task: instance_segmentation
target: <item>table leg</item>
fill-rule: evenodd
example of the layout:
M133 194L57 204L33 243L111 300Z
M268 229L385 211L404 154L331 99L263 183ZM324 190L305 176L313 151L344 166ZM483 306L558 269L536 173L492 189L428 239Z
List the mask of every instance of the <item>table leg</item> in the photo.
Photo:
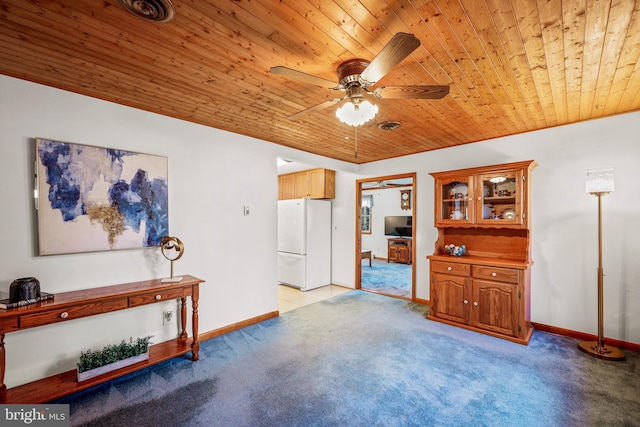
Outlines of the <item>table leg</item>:
M186 302L187 298L182 296L181 301L181 331L180 338L184 340L185 339L187 338L186 326L187 318L187 311Z
M4 342L5 334L3 333L1 334L0 335L0 391L6 390L6 384L4 383L5 369L5 346Z
M199 349L198 332L198 312L199 290L199 284L193 285L192 300L192 304L193 308L192 315L193 340L192 347L192 360L197 362L198 358Z

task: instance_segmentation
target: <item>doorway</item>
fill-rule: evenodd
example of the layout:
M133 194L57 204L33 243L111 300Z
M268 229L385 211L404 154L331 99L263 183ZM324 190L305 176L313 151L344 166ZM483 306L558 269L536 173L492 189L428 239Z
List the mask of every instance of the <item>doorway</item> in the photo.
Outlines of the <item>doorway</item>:
M413 301L415 300L415 251L416 217L416 173L393 175L356 180L356 270L355 287L362 290Z

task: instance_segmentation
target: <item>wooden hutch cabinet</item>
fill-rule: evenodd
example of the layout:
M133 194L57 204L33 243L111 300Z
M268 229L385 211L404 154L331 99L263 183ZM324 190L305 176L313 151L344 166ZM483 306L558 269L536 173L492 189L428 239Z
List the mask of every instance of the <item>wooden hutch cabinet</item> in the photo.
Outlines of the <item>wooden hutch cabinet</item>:
M436 173L431 174L435 180L435 223L438 233L434 254L429 256L431 281L430 292L431 309L428 318L527 345L533 332L530 320L530 267L533 263L530 257L530 194L532 170L538 165L534 160L499 165ZM444 247L449 244L465 245L466 253L458 258L447 254Z
M314 199L331 199L335 197L335 171L327 169L317 168L308 170L280 175L278 176L279 192L278 200L285 200L303 198L307 197Z
M411 239L401 238L388 238L388 256L387 261L400 263L411 264L412 259L411 246Z

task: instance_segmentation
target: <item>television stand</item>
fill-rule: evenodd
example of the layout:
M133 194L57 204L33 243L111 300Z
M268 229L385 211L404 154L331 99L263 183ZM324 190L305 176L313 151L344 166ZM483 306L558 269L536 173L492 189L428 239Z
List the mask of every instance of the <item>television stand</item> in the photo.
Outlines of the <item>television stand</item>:
M388 256L387 261L407 264L411 264L412 258L412 248L411 239L405 238L388 238Z

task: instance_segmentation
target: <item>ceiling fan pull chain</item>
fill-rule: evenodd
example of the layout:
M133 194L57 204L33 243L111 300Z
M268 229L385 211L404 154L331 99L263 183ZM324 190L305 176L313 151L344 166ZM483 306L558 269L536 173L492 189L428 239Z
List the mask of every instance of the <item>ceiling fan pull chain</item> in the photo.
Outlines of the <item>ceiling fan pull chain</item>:
M357 132L358 126L355 126L355 157L357 160L358 150L358 130Z

